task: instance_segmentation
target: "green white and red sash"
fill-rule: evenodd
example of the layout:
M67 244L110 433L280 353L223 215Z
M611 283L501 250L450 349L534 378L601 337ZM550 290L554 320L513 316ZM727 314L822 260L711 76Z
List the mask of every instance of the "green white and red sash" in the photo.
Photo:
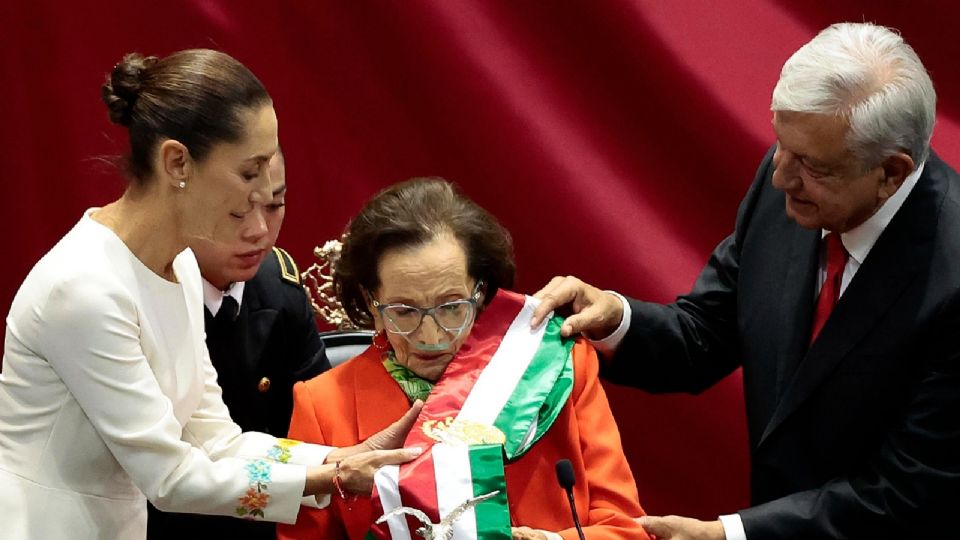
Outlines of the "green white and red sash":
M561 318L552 315L536 329L530 329L530 320L539 301L501 289L478 318L456 357L436 384L405 442L405 446L422 446L426 451L415 460L401 466L386 466L376 474L373 504L374 518L401 506L420 509L435 523L466 500L498 490L500 494L465 512L453 527L456 540L510 538L510 520L503 474L503 461L515 459L528 450L551 427L570 395L573 385L572 340L560 337ZM399 516L372 527L368 537L408 540L421 524L415 519ZM462 435L464 426L471 436L475 427L494 426L504 435L501 445L466 437L468 443L446 440L437 443L436 436Z

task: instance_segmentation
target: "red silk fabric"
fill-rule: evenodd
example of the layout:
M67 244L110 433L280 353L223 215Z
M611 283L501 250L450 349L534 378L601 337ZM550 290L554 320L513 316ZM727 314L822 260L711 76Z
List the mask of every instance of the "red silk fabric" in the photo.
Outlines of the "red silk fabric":
M262 79L274 97L288 169L287 217L279 242L305 267L315 245L339 235L349 217L378 189L414 175L440 175L457 182L466 193L498 217L515 236L520 292L533 293L553 275L574 274L602 287L649 300L667 301L688 290L714 245L732 230L736 208L764 151L774 142L769 113L769 97L785 58L823 27L838 20L873 21L900 29L930 69L939 95L934 149L949 162L960 166L960 70L960 40L954 39L960 7L946 1L916 0L905 9L900 2L865 0L813 4L773 0L714 2L679 0L520 2L478 0L340 1L264 3L247 0L174 0L158 3L107 0L94 3L39 0L0 3L0 110L7 255L0 281L0 309L4 314L31 266L79 219L84 208L104 204L119 195L123 185L102 158L124 151L125 133L109 123L98 93L105 74L125 52L161 54L188 47L219 47L240 59ZM709 518L747 505L747 448L739 372L699 397L653 395L607 386L645 509L653 514L674 513Z

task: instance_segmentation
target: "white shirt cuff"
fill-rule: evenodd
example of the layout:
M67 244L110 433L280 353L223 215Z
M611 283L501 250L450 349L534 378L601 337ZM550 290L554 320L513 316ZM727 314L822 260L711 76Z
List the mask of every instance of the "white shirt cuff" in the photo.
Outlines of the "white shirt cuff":
M629 328L632 312L629 303L624 296L614 291L606 291L607 292L614 295L620 299L623 307L623 314L619 325L615 331L605 338L598 340L590 340L590 342L597 351L602 355L608 357L614 353L624 338Z
M536 531L541 533L545 535L548 540L563 540L562 536L555 532L536 529Z
M747 540L741 517L737 514L732 514L728 515L722 515L718 517L724 529L726 540Z

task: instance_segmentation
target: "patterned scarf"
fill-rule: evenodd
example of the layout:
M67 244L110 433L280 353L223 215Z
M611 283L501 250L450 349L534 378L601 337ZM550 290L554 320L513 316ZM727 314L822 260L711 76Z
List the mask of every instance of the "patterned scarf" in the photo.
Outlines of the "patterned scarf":
M393 351L389 351L385 356L383 364L388 374L397 382L408 398L411 403L418 399L425 402L433 388L434 384L420 377L407 367L396 362L396 358Z

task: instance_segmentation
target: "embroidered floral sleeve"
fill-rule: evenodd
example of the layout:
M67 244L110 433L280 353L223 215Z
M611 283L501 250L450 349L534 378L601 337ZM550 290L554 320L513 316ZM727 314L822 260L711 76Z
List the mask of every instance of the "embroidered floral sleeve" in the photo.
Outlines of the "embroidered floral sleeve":
M290 461L292 454L292 449L296 446L302 443L299 441L283 438L279 438L274 446L269 449L267 453L268 458L274 461L282 463L287 463Z
M250 462L245 467L248 477L249 487L244 495L237 500L241 503L235 510L237 516L248 519L263 518L264 514L263 510L268 505L270 496L268 492L268 487L271 482L272 463L263 459Z
M245 468L248 476L249 486L245 494L238 499L240 505L235 509L236 515L247 519L264 518L263 510L269 503L270 496L268 489L271 482L272 462L283 463L288 463L292 455L292 448L302 443L295 440L279 438L274 445L266 453L267 459L258 459L247 464Z

